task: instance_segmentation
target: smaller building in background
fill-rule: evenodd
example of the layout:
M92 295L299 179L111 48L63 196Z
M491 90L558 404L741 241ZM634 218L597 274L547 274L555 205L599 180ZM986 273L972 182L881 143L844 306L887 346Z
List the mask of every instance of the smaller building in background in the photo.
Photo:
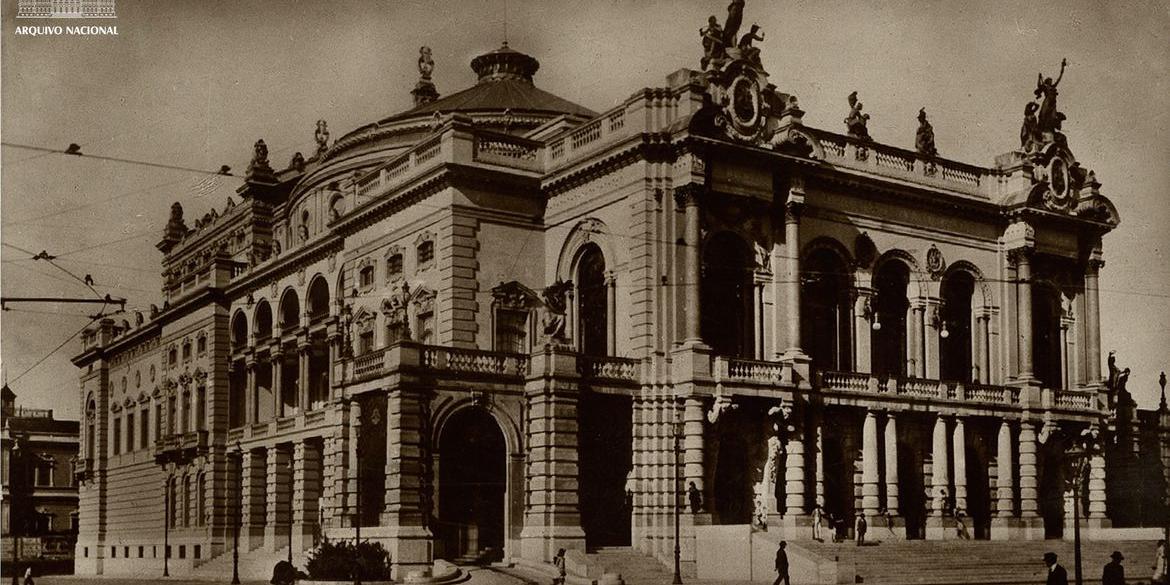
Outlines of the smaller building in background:
M16 394L6 385L0 391L0 406L3 416L0 440L2 447L2 561L6 569L31 563L41 566L39 573L65 571L70 572L78 526L78 489L74 478L79 444L79 421L55 420L52 410L16 407Z

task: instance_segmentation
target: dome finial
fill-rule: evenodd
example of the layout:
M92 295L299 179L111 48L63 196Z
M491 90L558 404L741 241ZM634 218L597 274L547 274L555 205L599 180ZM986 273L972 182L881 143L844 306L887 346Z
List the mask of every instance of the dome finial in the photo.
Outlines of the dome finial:
M479 56L472 60L471 67L476 73L480 83L509 79L533 83L533 76L539 68L539 63L535 58L510 48L505 40L499 49Z

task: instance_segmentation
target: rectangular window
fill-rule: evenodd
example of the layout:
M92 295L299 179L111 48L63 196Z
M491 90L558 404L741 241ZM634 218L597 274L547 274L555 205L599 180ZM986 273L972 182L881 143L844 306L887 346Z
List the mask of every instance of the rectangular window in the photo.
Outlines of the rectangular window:
M193 553L195 559L200 559L201 555L201 545L196 544L198 545L194 545L194 549Z
M401 276L404 268L403 255L401 254L394 254L387 259L387 279L393 279Z
M52 478L53 465L52 461L48 461L38 458L34 471L34 485L40 487L50 487L53 485Z
M364 288L372 286L374 281L374 266L366 266L361 269L359 275L359 285Z
M515 310L499 309L496 314L495 351L515 353L528 353L527 334L528 312Z
M112 447L112 455L119 455L121 447L121 424L122 422L121 417L115 417L114 419Z
M201 356L205 354L207 350L207 342L206 337L199 337L197 340L197 354Z
M117 551L116 547L112 546L111 547L111 558L117 558Z
M155 441L161 440L162 435L163 407L161 403L156 403L155 408L155 432L154 437Z
M186 545L179 545L179 558L181 559L185 559L186 557Z
M359 355L367 353L374 349L374 333L371 331L360 333L359 338L358 351Z
M417 263L420 269L423 268L433 260L434 244L432 240L427 240L418 245L416 252L417 256Z
M140 448L145 449L149 447L149 409L143 408L140 414Z
M133 451L135 447L134 434L136 429L135 426L134 412L128 412L126 416L126 452L128 453Z
M124 546L123 549L123 557L126 558L130 558L129 551L129 546Z
M139 546L138 549L138 558L144 558L144 546Z
M168 399L167 426L167 432L169 436L176 432L175 423L176 423L177 401L177 396L170 396Z

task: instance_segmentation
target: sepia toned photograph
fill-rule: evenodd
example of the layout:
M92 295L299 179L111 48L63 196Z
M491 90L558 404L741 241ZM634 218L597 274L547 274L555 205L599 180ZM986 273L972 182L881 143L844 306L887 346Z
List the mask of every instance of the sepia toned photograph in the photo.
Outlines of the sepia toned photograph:
M2 467L0 581L24 585L140 584L805 585L1170 585L1170 418L1165 371L1170 365L1170 120L1170 1L654 0L0 0L0 392Z

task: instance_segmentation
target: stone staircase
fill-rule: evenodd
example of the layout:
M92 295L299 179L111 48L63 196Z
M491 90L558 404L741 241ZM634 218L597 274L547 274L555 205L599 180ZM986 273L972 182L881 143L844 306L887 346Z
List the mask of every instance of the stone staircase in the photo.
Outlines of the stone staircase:
M239 576L242 581L252 581L261 580L266 582L271 578L273 568L278 561L287 560L289 550L285 547L275 551L268 551L261 548L250 551L241 551L239 562ZM198 580L221 581L231 577L233 561L231 549L197 566L188 574L182 577ZM299 570L304 570L307 559L307 553L293 553L293 563Z
M673 580L673 573L671 569L663 565L654 559L628 547L614 547L610 548L600 548L586 555L591 574L596 570L596 574L611 573L620 574L627 585L670 585Z
M1047 551L1055 552L1068 572L1070 583L1073 578L1074 551L1072 542L1050 540L1046 541L900 541L873 543L859 548L852 542L836 544L801 541L797 547L831 560L835 558L853 565L861 583L876 585L930 585L979 584L1014 585L1045 583L1046 570L1041 557ZM1147 541L1099 541L1082 543L1083 575L1086 583L1100 582L1102 568L1112 551L1119 549L1125 556L1128 583L1148 582L1154 560L1154 543Z

